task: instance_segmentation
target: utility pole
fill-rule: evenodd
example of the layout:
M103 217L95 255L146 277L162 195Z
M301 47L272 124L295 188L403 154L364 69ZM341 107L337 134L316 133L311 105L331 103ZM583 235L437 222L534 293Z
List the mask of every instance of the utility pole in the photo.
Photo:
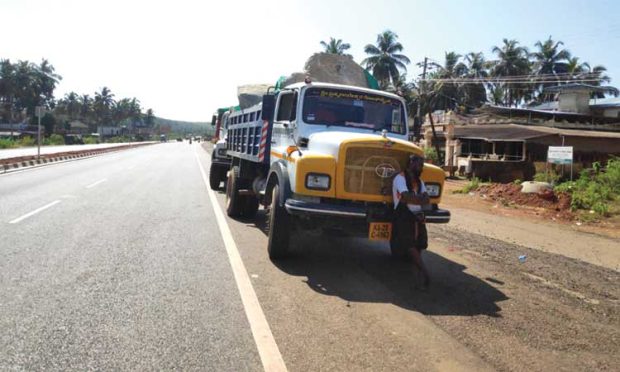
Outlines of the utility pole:
M427 67L427 62L428 58L426 57L424 58L423 69L422 78L420 88L420 96L422 96L422 88L425 84L426 73ZM419 100L417 109L417 113L416 117L420 120L422 119L420 118L421 112L421 101Z
M37 141L37 160L41 159L40 158L41 137L41 116L43 115L44 109L42 106L36 106L35 109L35 113L38 118L38 122Z

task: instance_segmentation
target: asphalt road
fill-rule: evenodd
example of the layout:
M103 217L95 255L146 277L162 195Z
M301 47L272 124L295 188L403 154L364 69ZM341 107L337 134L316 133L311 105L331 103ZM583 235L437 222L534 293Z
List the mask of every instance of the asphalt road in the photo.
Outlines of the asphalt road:
M224 248L195 158L194 149L186 144L169 143L126 151L0 177L0 234L2 238L0 252L0 369L59 370L258 370L262 368ZM15 223L9 223L55 201L59 202L36 214Z
M334 233L306 232L296 237L294 256L274 264L267 257L267 213L262 209L253 220L217 219L224 206L224 192L208 192L202 171L209 172L209 158L201 144L183 142L156 145L0 176L0 370L118 370L272 370L261 352L270 337L289 371L340 370L346 371L513 370L606 370L618 365L619 330L617 272L558 255L538 251L448 226L431 226L427 260L434 281L429 292L417 290L411 265L391 260L387 246ZM263 314L266 325L255 324L257 308ZM256 294L257 304L247 300L247 290ZM518 263L517 255L527 254L527 263ZM239 276L247 275L248 283L239 285Z

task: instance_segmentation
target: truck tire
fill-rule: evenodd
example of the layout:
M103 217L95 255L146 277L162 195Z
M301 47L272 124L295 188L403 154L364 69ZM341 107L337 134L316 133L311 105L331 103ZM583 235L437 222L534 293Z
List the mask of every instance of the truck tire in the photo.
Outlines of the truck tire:
M221 181L220 175L221 173L220 167L215 166L212 162L210 167L209 178L209 183L212 190L219 190Z
M243 197L239 193L239 166L234 166L231 170L227 181L226 188L226 212L229 217L240 217L242 212L243 204Z
M271 260L275 260L286 257L288 253L290 236L290 217L284 207L279 205L279 200L280 190L279 185L276 184L272 190L272 194L271 205L269 215L268 253Z
M219 172L218 175L219 181L224 183L225 185L227 181L227 170L225 167L221 167Z
M258 210L259 206L259 201L257 197L252 195L247 195L242 198L244 198L243 203L243 208L242 215L245 217L249 218L253 218L256 214Z

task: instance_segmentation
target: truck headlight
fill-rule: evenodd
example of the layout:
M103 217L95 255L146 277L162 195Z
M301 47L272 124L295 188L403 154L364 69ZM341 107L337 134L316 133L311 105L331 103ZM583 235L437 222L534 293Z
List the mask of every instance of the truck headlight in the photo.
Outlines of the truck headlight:
M440 196L441 188L439 184L425 184L426 189L429 196L430 197L436 197Z
M307 189L316 190L330 190L330 176L326 174L308 173L306 176L305 185Z
M226 148L219 148L218 150L217 148L217 153L219 157L226 157Z

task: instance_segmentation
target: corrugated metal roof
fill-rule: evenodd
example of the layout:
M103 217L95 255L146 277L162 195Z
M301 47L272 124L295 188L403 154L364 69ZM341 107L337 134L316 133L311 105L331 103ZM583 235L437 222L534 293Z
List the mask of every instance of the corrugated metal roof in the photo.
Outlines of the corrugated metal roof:
M506 125L477 125L455 126L455 138L464 139L479 139L491 142L525 142L528 140L554 135L553 133L548 133L522 126L508 124Z
M604 138L620 140L620 133L616 132L609 132L582 130L552 128L539 126L527 126L512 124L488 124L486 125L463 125L454 127L454 134L455 138L464 139L478 139L493 142L526 142L529 140L550 136L582 137L595 138Z

